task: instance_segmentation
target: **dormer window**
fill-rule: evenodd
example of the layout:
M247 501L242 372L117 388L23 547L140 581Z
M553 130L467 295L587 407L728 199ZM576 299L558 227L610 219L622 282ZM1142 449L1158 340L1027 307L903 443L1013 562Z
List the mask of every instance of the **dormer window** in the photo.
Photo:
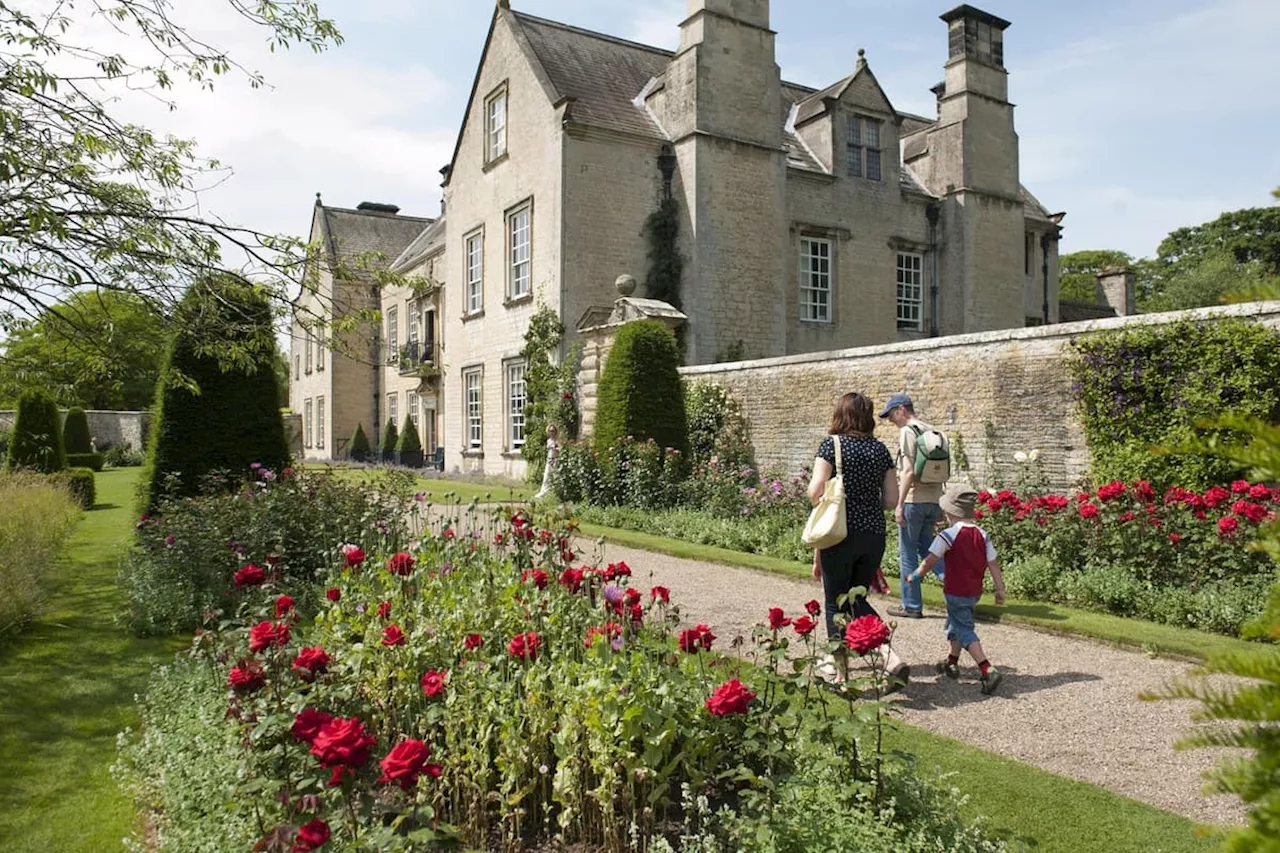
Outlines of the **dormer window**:
M852 115L847 117L846 136L846 148L847 174L851 177L856 177L879 181L883 179L881 166L882 156L881 146L883 121L863 116Z
M505 84L487 98L485 102L485 157L486 163L492 163L507 153L507 90Z

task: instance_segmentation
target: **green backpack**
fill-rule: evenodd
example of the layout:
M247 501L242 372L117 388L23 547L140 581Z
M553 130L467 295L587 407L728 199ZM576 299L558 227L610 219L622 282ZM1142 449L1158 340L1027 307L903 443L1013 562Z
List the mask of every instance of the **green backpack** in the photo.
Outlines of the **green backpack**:
M916 482L924 484L943 484L949 479L951 464L948 440L942 432L935 429L924 430L913 424L911 428L916 437L915 448L914 473Z

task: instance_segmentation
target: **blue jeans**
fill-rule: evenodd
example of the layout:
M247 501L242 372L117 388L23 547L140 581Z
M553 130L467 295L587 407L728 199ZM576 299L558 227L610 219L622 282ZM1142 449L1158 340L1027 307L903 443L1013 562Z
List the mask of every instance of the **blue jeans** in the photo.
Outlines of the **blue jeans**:
M975 609L980 597L976 596L972 597L945 595L947 610L947 617L944 629L948 641L958 642L961 647L967 649L970 645L979 642L975 624Z
M938 503L904 503L903 508L905 523L898 530L902 608L913 613L922 612L923 606L920 582L909 583L906 578L918 569L921 563L927 556L935 535L935 525L942 517L942 511ZM933 571L940 581L944 578L944 562L940 559Z

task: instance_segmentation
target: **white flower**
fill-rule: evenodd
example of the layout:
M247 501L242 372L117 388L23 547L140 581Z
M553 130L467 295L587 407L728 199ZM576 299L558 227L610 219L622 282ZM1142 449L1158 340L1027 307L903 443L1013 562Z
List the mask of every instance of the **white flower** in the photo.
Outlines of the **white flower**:
M1038 449L1034 449L1028 454L1029 461L1035 463L1038 459L1040 454Z
M1021 451L1016 451L1013 455L1014 461L1020 464L1026 463L1028 460L1028 456L1025 452Z

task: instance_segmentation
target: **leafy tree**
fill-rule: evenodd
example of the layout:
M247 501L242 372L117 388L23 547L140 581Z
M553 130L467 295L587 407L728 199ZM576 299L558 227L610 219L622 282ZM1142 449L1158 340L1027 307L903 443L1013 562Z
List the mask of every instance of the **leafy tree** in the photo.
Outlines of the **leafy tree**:
M1227 212L1209 222L1172 231L1159 245L1156 259L1150 264L1148 288L1144 296L1154 300L1160 298L1166 290L1177 287L1182 295L1176 298L1179 305L1194 301L1200 305L1217 304L1207 295L1200 299L1189 299L1186 293L1193 280L1185 278L1198 268L1223 256L1228 257L1243 269L1253 269L1252 277L1280 275L1280 205ZM1202 274L1198 283L1212 287L1217 278L1205 279Z
M113 410L145 410L152 404L164 354L170 335L170 323L151 303L131 293L82 291L43 312L36 320L19 323L4 346L0 361L0 403L16 401L28 388L44 388L61 405Z
M195 32L183 18L189 7L160 0L92 0L86 3L44 3L39 0L0 1L0 187L0 230L8 244L0 257L0 330L10 330L74 291L129 293L145 297L155 305L175 307L190 283L242 264L244 273L271 272L263 287L282 304L307 262L299 242L201 217L195 203L198 190L219 179L220 165L200 157L192 141L165 136L123 119L118 113L118 96L132 89L163 98L183 79L209 90L218 78L238 76L257 88L264 80ZM316 0L226 0L226 12L261 26L271 49L302 45L318 52L342 41L334 24L320 15ZM75 37L76 30L90 22L109 26L121 38L108 49ZM225 360L236 358L237 336L220 334L205 342ZM235 259L223 259L224 248L234 251Z
M1161 290L1143 301L1140 306L1143 312L1173 311L1218 305L1228 301L1239 301L1242 296L1262 293L1275 282L1275 277L1268 274L1264 264L1259 261L1238 262L1230 253L1220 250L1208 253L1195 262L1183 262L1162 284Z
M289 462L288 446L280 410L279 388L274 371L276 348L271 312L264 295L245 280L223 275L194 285L179 307L180 321L162 377L146 475L146 511L150 512L170 489L180 496L196 495L209 475L224 472L237 483L255 461L277 472ZM234 336L228 341L241 356L233 363L226 363L208 351L204 343L213 331Z
M565 330L556 311L544 304L534 313L526 330L521 355L524 360L526 400L524 408L525 440L520 453L527 462L527 475L530 482L540 482L546 458L547 427L554 424L558 430L561 443L576 438L578 431L578 413L575 393L581 345L576 344L557 365L552 358L558 353Z
M1063 255L1059 259L1060 269L1059 278L1061 299L1089 303L1095 303L1097 292L1096 285L1097 275L1108 267L1132 267L1135 263L1133 257L1121 250L1084 250Z
M65 469L65 460L59 414L56 403L46 394L40 391L32 391L23 396L19 402L9 447L7 465L8 469L23 468L32 468L44 473L54 473Z
M67 413L63 426L63 441L64 451L69 454L86 454L91 452L91 437L87 417L83 409L79 407L72 407Z
M659 446L674 448L687 455L688 445L684 390L678 371L680 357L675 338L665 325L654 320L628 322L619 329L608 357L598 389L594 447L603 454L619 437L630 436L640 442L652 438Z

